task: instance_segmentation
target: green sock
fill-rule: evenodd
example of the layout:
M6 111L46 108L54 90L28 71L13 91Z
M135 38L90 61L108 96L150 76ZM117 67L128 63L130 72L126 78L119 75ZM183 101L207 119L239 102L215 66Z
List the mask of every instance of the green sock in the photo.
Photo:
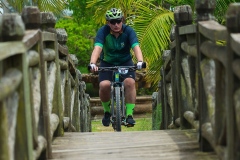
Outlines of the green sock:
M133 115L133 111L135 106L135 104L130 103L126 103L126 115L128 116L129 115Z
M104 109L104 113L107 112L111 113L110 112L110 105L109 107L110 101L106 101L108 102L102 102L102 105Z

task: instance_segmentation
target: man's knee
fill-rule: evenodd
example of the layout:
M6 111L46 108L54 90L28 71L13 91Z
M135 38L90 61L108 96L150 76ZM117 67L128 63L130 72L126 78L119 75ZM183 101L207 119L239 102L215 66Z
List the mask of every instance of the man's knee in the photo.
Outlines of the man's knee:
M125 88L135 88L135 80L131 78L126 78L124 81Z
M109 90L110 88L110 81L106 80L105 81L101 81L99 85L100 90Z

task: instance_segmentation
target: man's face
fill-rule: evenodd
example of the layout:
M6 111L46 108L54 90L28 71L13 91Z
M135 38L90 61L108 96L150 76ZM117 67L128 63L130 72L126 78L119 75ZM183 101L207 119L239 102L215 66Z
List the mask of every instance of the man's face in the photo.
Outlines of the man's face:
M108 24L113 32L120 32L122 28L122 19L114 19L109 21L108 20Z

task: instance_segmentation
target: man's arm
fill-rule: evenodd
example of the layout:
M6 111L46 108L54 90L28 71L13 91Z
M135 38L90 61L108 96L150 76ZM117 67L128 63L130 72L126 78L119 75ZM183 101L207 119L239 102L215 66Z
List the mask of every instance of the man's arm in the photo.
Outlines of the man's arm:
M143 57L142 52L139 45L136 45L133 49L135 55L138 61L144 62L143 61Z
M90 63L91 64L96 64L97 61L102 51L102 48L99 46L95 46L91 56ZM95 66L94 71L97 71L99 69L96 67Z

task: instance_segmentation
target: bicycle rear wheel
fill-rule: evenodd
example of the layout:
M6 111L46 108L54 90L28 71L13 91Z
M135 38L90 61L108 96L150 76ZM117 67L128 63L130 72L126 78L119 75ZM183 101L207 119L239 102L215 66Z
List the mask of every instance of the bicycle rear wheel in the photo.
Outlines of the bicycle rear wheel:
M115 93L116 107L116 131L119 131L120 133L121 129L121 122L122 124L121 120L122 122L121 117L121 110L120 95L120 87L115 87Z

